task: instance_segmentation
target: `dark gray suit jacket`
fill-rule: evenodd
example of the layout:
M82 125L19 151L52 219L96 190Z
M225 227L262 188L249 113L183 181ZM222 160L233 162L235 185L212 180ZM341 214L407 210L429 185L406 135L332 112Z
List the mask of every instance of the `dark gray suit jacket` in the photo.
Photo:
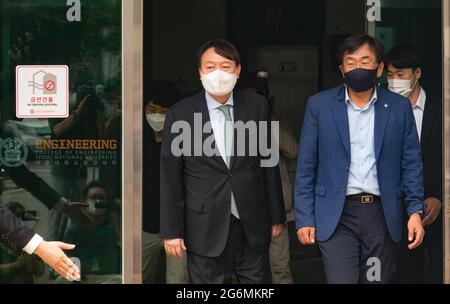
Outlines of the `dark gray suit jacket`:
M0 230L1 238L7 242L11 247L19 251L23 249L27 244L31 240L35 233L20 220L12 214L9 210L2 206L0 206Z
M229 170L221 156L175 156L171 151L172 142L179 134L170 133L174 121L186 121L189 125L194 126L194 113L200 113L203 124L210 120L205 94L203 92L177 103L167 112L161 155L161 181L160 236L165 239L184 238L187 250L196 254L209 257L218 257L226 245L229 230L231 210L230 193L233 192L244 232L250 245L257 251L268 250L271 239L271 225L285 223L285 214L279 167L261 167L260 161L265 158L259 153L255 156L232 156ZM264 97L248 92L236 90L233 94L234 106L234 122L263 121L271 122L268 103ZM250 136L259 137L259 129L257 134L246 133L245 147L248 152ZM199 143L193 142L194 130L192 130L191 153ZM213 133L203 135L203 142ZM235 147L237 136L235 132Z

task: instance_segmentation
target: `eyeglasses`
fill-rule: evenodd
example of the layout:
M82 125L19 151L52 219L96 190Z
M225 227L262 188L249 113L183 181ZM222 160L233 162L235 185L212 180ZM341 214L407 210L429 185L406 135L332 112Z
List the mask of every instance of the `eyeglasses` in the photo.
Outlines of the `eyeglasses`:
M378 63L367 60L363 60L359 62L355 61L349 61L351 60L344 62L342 65L345 69L350 70L352 70L360 67L364 69L370 69L374 67L374 65L378 66Z

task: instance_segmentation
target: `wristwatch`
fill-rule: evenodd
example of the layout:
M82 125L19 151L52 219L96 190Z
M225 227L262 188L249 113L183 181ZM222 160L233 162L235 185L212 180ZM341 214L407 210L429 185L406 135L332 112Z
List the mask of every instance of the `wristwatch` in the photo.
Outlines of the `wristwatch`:
M424 214L423 210L419 210L413 213L414 214L419 214L422 219L424 218Z

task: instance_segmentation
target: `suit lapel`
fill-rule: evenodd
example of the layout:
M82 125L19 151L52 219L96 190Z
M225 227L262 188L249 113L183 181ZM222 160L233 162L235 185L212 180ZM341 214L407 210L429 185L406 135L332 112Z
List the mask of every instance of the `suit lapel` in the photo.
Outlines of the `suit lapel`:
M234 102L233 111L233 120L234 122L241 121L244 123L248 122L247 121L247 108L245 102L245 97L240 94L239 91L234 91L233 94L233 104ZM236 160L237 146L236 142L237 136L236 131L234 131L233 142L233 154L230 159L230 170L232 169L235 164Z
M203 132L203 128L205 124L211 121L205 95L205 92L202 92L200 98L198 98L195 107L195 113L202 113L202 124L203 122L202 129L202 156L203 154L203 145L206 140L210 135L214 136L214 134L211 127L211 133ZM207 159L211 159L216 163L222 167L223 169L227 170L226 164L221 157L217 147L215 139L214 138L212 145L214 148L214 155L211 157L206 157Z
M431 133L432 129L432 123L435 118L436 111L435 110L435 106L433 101L432 98L428 97L427 96L427 100L425 104L425 109L423 114L423 118L421 134L420 139L421 137L421 144L422 156L424 153L425 147L426 147L430 138Z
M349 124L347 106L345 99L345 85L338 91L336 98L336 102L333 102L332 107L333 117L340 136L342 142L348 155L350 156L350 145Z
M382 147L387 125L389 118L391 106L390 102L387 96L385 96L381 90L377 88L378 92L377 96L378 100L375 104L375 117L374 134L375 156L377 161Z

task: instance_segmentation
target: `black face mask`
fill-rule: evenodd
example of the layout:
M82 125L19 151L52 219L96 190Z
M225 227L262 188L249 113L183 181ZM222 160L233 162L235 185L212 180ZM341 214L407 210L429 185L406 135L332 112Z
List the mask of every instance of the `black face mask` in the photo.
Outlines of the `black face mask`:
M377 73L378 69L369 70L361 68L358 68L344 74L344 78L346 83L353 91L358 92L363 92L367 91L372 88L375 84L377 80Z

